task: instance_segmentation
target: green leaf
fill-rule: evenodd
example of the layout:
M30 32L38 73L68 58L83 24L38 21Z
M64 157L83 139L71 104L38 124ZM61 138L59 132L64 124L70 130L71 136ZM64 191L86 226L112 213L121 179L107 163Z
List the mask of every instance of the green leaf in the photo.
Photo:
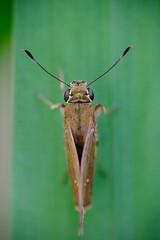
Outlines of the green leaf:
M112 71L91 86L95 96L94 104L101 102L107 107L117 104L119 109L112 114L98 118L98 125L99 145L97 157L107 173L107 177L102 176L96 168L93 193L93 207L85 214L84 223L84 239L114 239L118 240L159 239L160 235L159 227L160 217L160 190L159 186L160 156L159 144L160 140L160 128L159 93L160 85L159 76L160 34L159 30L160 26L160 5L158 1L131 1L129 5L127 1L64 1L48 0L44 1L16 0L14 11L14 33L15 71L14 82L13 131L12 216L12 240L24 240L77 239L78 223L78 214L74 209L71 190L69 181L63 185L62 180L67 168L65 153L63 143L63 119L58 108L51 111L48 106L36 98L35 93L39 92L55 103L64 102L59 86L59 82L49 76L43 71L24 53L18 50L23 49L29 50L42 66L58 77L58 69L63 68L65 80L68 84L72 81L81 79L89 82L93 80L110 67L120 56L126 47L130 45L135 45Z

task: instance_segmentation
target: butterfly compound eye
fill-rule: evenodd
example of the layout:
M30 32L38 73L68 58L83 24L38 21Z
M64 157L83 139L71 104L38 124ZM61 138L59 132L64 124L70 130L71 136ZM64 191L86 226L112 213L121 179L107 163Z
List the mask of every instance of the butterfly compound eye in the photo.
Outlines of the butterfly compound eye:
M93 100L94 99L94 95L93 91L89 88L88 87L88 91L90 99Z
M64 94L64 100L67 102L69 98L70 89L67 89Z

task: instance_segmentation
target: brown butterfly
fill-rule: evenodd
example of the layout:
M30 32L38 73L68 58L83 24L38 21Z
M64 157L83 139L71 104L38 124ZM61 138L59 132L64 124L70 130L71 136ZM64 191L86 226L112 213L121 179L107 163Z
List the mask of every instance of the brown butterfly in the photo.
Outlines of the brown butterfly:
M54 104L50 101L40 94L37 94L39 98L53 109L54 109L60 106L64 114L64 140L66 151L67 158L68 162L68 167L72 189L75 207L79 212L79 234L82 235L83 233L83 219L84 213L91 205L92 191L94 172L94 167L97 144L97 140L96 119L101 113L107 113L112 111L116 108L114 106L106 110L104 106L100 103L94 107L92 102L94 98L94 93L88 86L97 80L112 69L129 50L133 46L128 46L118 60L116 61L114 65L101 75L94 80L88 84L83 81L74 81L69 85L63 81L63 76L61 73L61 79L54 76L41 66L28 50L24 49L21 51L24 51L45 71L50 75L56 79L61 82L61 88L64 94L64 98L67 103L66 105L60 103ZM64 92L64 84L70 87Z

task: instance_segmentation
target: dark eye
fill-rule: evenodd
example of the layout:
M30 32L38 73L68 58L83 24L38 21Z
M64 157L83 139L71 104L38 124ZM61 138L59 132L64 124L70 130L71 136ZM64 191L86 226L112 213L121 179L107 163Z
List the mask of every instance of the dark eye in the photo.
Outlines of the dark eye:
M69 98L70 89L67 89L64 94L64 100L67 102Z
M93 92L89 87L88 89L88 93L91 100L95 99L94 98L94 94Z

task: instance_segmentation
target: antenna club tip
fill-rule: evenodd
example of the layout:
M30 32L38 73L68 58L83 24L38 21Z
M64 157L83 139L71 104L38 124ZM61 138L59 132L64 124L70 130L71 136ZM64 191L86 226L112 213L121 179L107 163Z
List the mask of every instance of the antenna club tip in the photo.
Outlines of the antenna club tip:
M35 60L33 56L28 50L24 49L20 49L20 51L25 51L28 56L32 59Z
M128 46L123 53L121 57L124 57L129 50L131 48L135 46Z

